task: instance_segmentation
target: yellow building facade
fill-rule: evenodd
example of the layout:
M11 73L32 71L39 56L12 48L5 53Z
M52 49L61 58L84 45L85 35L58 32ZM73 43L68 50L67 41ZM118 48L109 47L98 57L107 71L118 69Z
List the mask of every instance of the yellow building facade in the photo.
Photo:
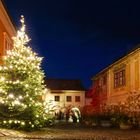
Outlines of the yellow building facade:
M103 79L103 75L107 74L106 81L106 90L107 90L106 94L106 98L104 102L108 103L109 104L115 104L121 102L123 102L128 96L128 95L130 92L135 93L139 93L140 91L140 45L138 45L135 50L132 51L111 65L100 72L94 77L93 76L93 81L95 82L97 78L99 81L100 89L103 89L99 96L101 101L103 91L104 91L102 81L100 85L101 78L102 79Z

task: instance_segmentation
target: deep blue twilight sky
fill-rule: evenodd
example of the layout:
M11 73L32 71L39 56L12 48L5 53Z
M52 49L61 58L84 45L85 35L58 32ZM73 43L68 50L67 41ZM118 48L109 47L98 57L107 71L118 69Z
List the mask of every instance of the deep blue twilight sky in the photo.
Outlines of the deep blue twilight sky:
M32 40L31 43L32 47L39 55L44 57L43 68L48 78L59 78L78 79L82 79L84 86L88 88L91 83L91 77L110 64L115 60L125 54L129 50L133 48L134 46L140 42L140 1L124 0L59 0L5 0L5 3L12 18L16 26L19 27L19 18L22 13L25 17L28 34Z

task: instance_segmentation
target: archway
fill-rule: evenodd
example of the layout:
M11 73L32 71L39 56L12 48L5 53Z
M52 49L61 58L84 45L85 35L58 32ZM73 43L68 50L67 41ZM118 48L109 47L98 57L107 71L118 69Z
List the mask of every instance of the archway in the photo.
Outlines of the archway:
M79 108L77 107L73 107L72 109L71 107L70 116L69 120L75 123L79 123L81 118L81 113Z

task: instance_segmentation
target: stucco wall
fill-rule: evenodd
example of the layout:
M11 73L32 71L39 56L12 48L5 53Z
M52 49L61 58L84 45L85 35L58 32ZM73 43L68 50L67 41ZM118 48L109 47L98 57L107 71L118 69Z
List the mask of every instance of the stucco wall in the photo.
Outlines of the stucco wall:
M108 71L109 75L108 73L108 103L114 104L115 103L122 102L127 98L128 94L128 93L133 92L140 92L140 71L139 73L140 67L140 50L139 50L134 53L129 54L128 56L123 59L122 59L117 63L111 67ZM125 65L126 74L125 72L126 83L125 86L120 87L116 88L114 88L114 69L118 67L121 67L121 65Z
M44 101L45 100L47 102L51 100L52 100L52 104L55 106L60 106L60 108L64 108L69 106L81 108L82 107L85 105L85 91L70 91L66 90L68 91L63 91L57 92L53 91L53 92L50 91L46 93ZM70 96L72 97L72 101L71 102L67 102L66 100L66 96ZM60 101L58 102L54 100L55 95L56 96L60 96ZM80 102L75 102L75 96L80 96Z

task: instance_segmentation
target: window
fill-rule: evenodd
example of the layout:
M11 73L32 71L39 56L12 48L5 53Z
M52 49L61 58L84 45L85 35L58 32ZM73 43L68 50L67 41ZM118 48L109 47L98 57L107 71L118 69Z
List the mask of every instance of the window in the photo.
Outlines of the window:
M98 82L99 87L102 87L103 83L103 78L101 76L99 79L99 84Z
M80 102L80 96L75 96L75 102Z
M120 71L114 73L114 88L120 87L125 85L125 70L124 69Z
M106 85L107 81L107 75L104 75L103 80L103 85Z
M57 102L61 101L60 100L60 96L55 96L54 98L56 99L53 99Z
M4 55L6 55L6 51L11 49L12 47L12 43L6 32L2 33L4 34Z
M72 97L70 96L66 96L66 100L67 102L71 102L72 101Z

